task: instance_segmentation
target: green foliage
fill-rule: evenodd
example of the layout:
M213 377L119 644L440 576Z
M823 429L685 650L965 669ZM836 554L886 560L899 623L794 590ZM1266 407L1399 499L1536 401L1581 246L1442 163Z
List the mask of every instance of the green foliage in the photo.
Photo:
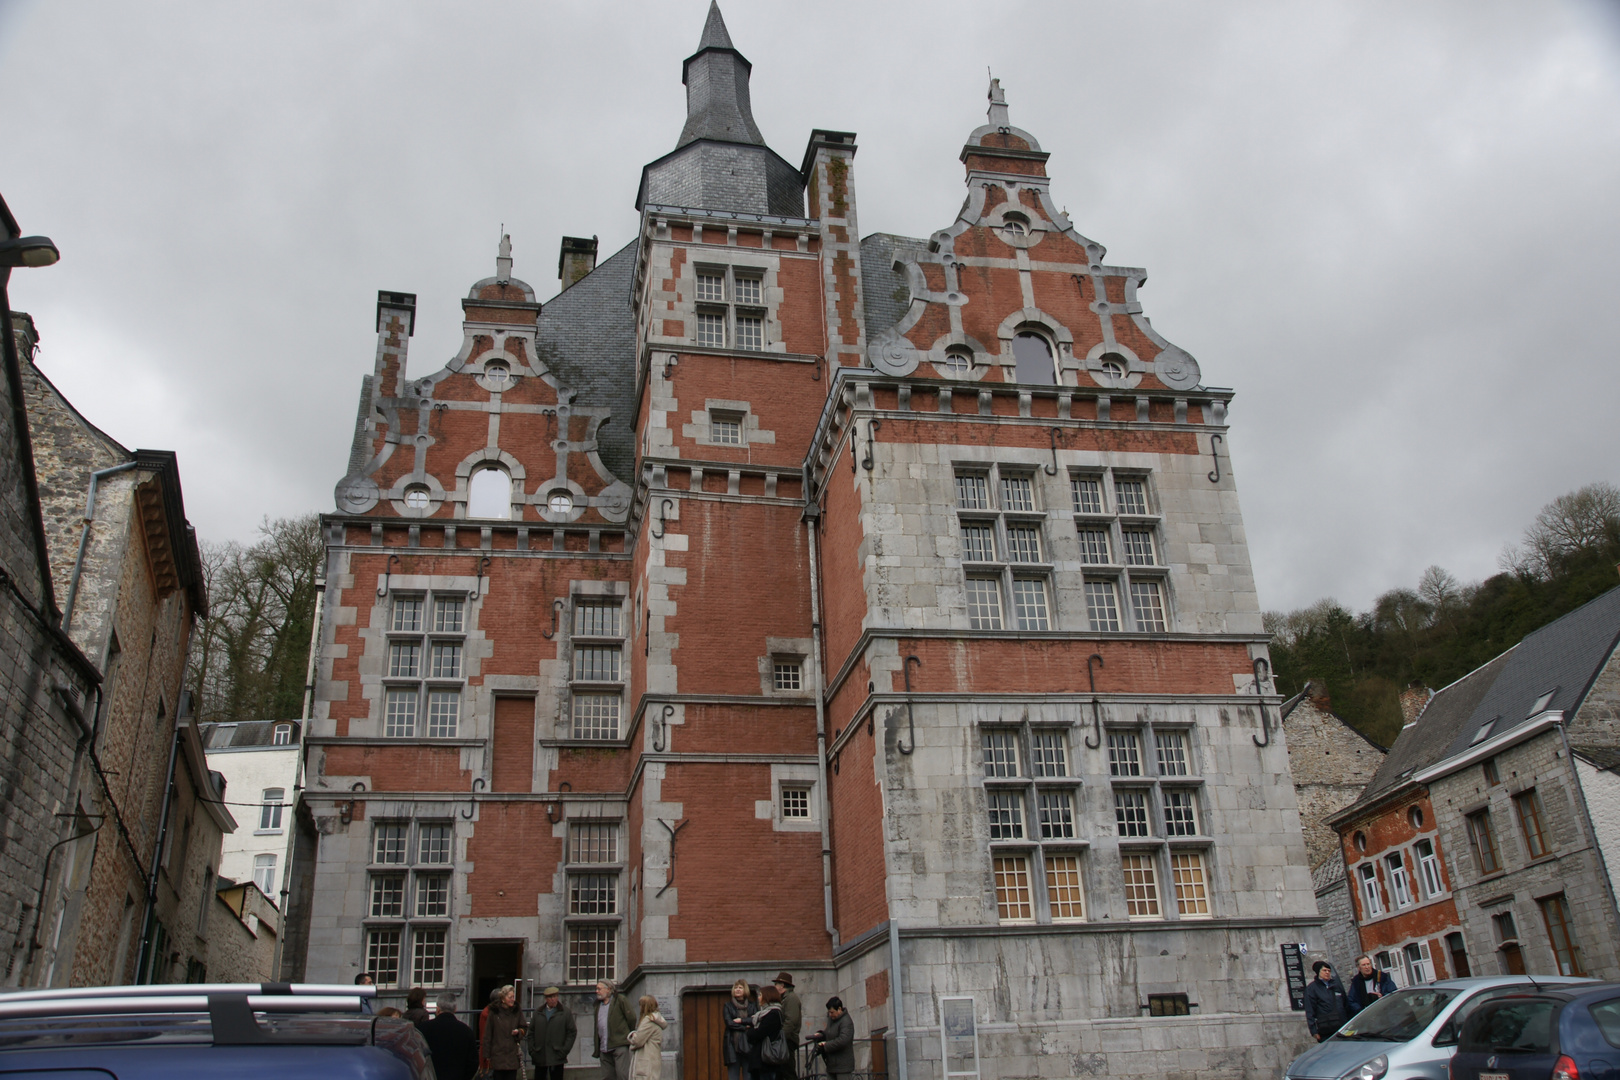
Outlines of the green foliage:
M1494 658L1532 632L1615 587L1620 550L1620 489L1599 482L1549 502L1526 532L1524 543L1503 552L1504 571L1478 584L1465 586L1439 567L1426 569L1415 589L1395 588L1377 598L1371 610L1354 616L1331 598L1289 613L1267 612L1264 626L1272 636L1271 651L1278 691L1292 695L1314 678L1325 685L1335 712L1376 742L1391 746L1401 727L1399 690L1415 682L1437 690Z
M189 661L188 681L195 693L199 717L206 721L238 721L295 718L301 716L318 577L324 552L317 515L262 522L259 541L248 548L236 543L201 545L211 613L196 636Z

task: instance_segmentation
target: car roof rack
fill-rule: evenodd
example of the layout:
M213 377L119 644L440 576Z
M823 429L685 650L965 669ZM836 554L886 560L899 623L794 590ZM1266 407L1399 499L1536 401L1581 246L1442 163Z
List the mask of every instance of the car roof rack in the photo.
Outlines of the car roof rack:
M174 984L41 990L0 993L0 1021L14 1019L188 1013L208 1013L215 1045L245 1045L284 1042L308 1043L326 1041L317 1036L283 1037L262 1027L253 1016L257 1012L282 1014L348 1012L360 1014L362 1000L376 995L374 986L272 983L243 983L235 984Z

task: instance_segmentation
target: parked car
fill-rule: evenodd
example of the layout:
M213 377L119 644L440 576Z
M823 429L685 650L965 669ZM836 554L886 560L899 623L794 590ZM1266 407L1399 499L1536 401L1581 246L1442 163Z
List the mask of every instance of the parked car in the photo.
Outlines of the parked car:
M290 1080L303 1077L337 1080L433 1080L434 1073L426 1043L415 1025L401 1019L362 1015L361 1000L375 995L375 987L286 984L185 984L10 992L0 994L0 1076L96 1077L100 1080L155 1080L194 1075L230 1076L234 1080Z
M1457 1052L1451 1063L1451 1080L1611 1080L1620 1074L1620 984L1610 983L1516 994L1487 1002L1469 1016L1462 1026Z
M1293 1060L1285 1071L1283 1080L1447 1080L1449 1059L1455 1053L1460 1025L1481 1005L1503 995L1535 992L1536 988L1594 983L1589 979L1507 976L1449 979L1403 989L1382 998L1362 1010L1332 1036Z

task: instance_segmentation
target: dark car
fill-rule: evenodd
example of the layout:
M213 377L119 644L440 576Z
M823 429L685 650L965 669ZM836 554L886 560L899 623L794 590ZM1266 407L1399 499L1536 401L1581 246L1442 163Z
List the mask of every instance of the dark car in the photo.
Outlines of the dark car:
M0 993L0 1077L47 1077L71 1080L155 1080L194 1075L228 1076L235 1080L280 1080L305 1077L338 1080L435 1080L426 1043L415 1025L403 1020L361 1014L361 1000L375 995L374 987L288 984L197 984L70 989Z
M1450 1063L1450 1080L1617 1080L1620 1076L1620 984L1611 983L1506 996L1484 1004L1463 1023L1457 1050Z

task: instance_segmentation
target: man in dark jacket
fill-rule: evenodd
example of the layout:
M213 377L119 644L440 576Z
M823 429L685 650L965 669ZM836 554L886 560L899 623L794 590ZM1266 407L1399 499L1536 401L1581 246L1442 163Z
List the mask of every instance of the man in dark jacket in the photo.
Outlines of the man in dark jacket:
M802 1031L802 1005L795 991L792 974L783 971L775 978L774 985L781 995L783 1031L789 1050L789 1061L778 1070L778 1075L785 1080L797 1080L797 1061Z
M1327 962L1318 960L1312 966L1314 977L1305 991L1305 1014L1310 1033L1321 1043L1333 1034L1349 1019L1350 1013L1345 991Z
M438 999L436 1016L419 1026L428 1045L439 1080L471 1080L478 1068L478 1039L469 1026L455 1017L455 998L448 996Z
M818 1044L825 1060L829 1080L848 1080L855 1069L854 1040L854 1025L838 996L827 999L828 1023L824 1029L810 1036L810 1041Z
M599 1060L603 1071L601 1080L629 1080L631 1052L629 1046L629 1036L639 1020L624 995L617 992L616 984L606 979L596 983L597 1008L595 1014L593 1045L593 1056Z
M564 1068L577 1036L577 1025L572 1011L560 1005L560 988L548 985L543 991L543 1005L535 1010L528 1037L528 1050L535 1069L536 1080L562 1080Z
M1357 959L1357 973L1352 977L1347 993L1347 998L1351 1016L1356 1014L1385 995L1396 992L1397 987L1388 972L1377 970L1369 956L1363 955Z

